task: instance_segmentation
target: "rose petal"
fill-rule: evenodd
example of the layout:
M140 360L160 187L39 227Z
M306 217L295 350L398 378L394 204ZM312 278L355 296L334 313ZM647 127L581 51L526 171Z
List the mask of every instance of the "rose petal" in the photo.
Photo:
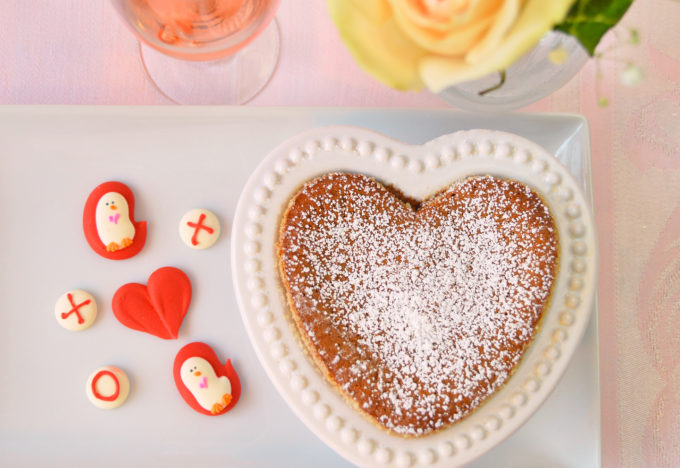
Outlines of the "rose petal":
M367 1L353 0L349 0L344 3L350 3L350 7L360 11L372 21L377 23L381 23L389 19L392 13L392 10L387 0L371 0Z
M462 82L482 77L490 73L505 69L536 45L541 38L556 24L563 20L575 0L529 0L523 9L517 21L499 45L482 63L470 63L464 60L431 55L422 58L420 65L420 71L422 79L431 91L437 93L449 86Z
M468 52L465 58L470 63L480 63L492 53L499 45L516 20L520 10L521 4L521 0L506 0L496 15L488 31L481 41Z
M419 27L436 31L449 31L453 29L465 26L481 18L488 16L498 9L502 0L470 0L469 4L459 8L456 14L452 14L445 18L434 14L425 10L422 4L422 0L389 0L394 9L402 10L402 14L409 18L415 27Z
M404 33L419 46L431 53L447 56L459 56L465 53L476 44L488 29L495 15L490 14L467 24L451 28L445 31L428 29L420 27L412 21L402 2L391 0L394 8L394 18Z
M337 27L343 40L359 65L375 78L389 86L403 90L420 90L423 86L418 70L419 61L427 53L407 37L398 26L390 12L389 3L385 0L327 0L331 16Z

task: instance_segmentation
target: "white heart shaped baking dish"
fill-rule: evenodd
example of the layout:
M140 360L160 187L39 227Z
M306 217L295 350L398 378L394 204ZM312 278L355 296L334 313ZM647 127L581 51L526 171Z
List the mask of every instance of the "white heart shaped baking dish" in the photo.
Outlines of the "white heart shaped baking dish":
M575 180L562 164L539 145L513 134L484 130L463 131L440 137L421 146L408 145L369 130L345 126L320 128L299 135L283 143L265 158L251 176L242 192L235 215L232 239L232 269L236 293L244 323L260 361L279 392L294 411L313 432L349 461L364 466L462 465L481 455L508 437L538 408L558 382L578 344L588 322L595 289L597 260L595 229L589 205ZM560 266L553 288L551 301L537 334L508 382L468 417L448 428L420 438L402 438L380 429L350 407L343 398L325 379L308 356L288 318L288 307L280 282L276 252L281 216L293 194L306 182L322 174L334 171L362 172L395 187L409 197L423 199L468 176L487 174L521 181L539 193L550 208L558 230L560 249Z

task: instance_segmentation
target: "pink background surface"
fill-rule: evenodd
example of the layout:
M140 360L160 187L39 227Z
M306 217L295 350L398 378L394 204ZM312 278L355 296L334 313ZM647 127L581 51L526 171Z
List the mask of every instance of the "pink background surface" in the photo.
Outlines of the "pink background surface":
M622 23L640 30L642 42L638 47L619 47L599 62L603 77L598 79L596 64L591 60L567 86L527 109L533 111L577 112L586 115L591 123L596 217L598 222L601 262L600 287L600 318L603 466L678 466L680 458L680 216L680 2L672 0L637 0ZM116 16L109 2L77 0L42 1L4 0L0 20L0 104L170 104L147 80L138 58L136 40ZM257 106L328 106L447 107L436 95L393 92L371 79L358 68L340 41L328 17L323 0L283 1L278 17L282 35L281 63L268 87L248 105ZM618 77L629 60L644 68L645 82L633 89L620 84ZM607 96L612 104L604 109L596 104L599 97ZM615 43L613 35L607 36L603 49Z

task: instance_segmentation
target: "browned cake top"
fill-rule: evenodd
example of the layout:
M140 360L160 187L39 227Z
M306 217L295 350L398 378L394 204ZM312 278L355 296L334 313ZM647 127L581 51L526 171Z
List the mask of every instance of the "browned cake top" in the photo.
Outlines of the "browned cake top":
M369 176L335 172L313 180L293 197L282 222L279 248L282 275L293 317L306 345L326 376L361 410L384 428L402 435L419 436L440 428L463 418L506 381L532 337L549 296L557 265L557 237L550 212L538 195L522 183L485 176L467 179L423 204L417 211Z

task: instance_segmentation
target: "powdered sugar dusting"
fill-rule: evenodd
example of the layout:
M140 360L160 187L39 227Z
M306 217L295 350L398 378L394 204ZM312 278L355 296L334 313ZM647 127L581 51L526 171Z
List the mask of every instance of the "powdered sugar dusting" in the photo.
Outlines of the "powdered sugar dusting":
M424 204L417 212L397 199L381 185L366 176L338 173L330 174L309 183L294 198L282 224L280 246L282 273L296 321L322 368L351 400L386 429L405 435L422 435L457 421L469 413L507 380L533 334L550 292L557 261L557 240L550 212L535 193L522 184L486 176L466 180Z

